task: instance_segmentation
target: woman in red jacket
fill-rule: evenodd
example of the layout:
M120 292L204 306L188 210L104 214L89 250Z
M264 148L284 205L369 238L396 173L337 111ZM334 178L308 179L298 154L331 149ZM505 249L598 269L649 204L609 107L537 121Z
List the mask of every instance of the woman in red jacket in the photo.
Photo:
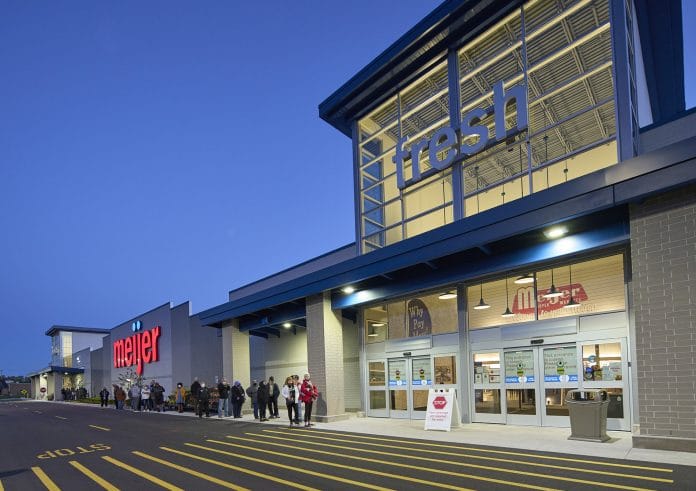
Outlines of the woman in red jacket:
M304 426L308 427L312 426L311 421L311 415L313 403L318 397L318 388L311 382L309 374L305 374L303 382L300 391L300 400L305 404L304 417Z

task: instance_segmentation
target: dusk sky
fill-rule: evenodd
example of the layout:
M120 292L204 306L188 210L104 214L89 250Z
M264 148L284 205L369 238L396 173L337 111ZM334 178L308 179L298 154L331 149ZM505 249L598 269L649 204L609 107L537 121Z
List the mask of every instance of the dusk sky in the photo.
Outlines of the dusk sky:
M26 374L49 365L51 340L43 333L54 324L111 328L166 302L191 301L194 313L227 301L228 291L355 241L351 142L319 118L316 106L441 2L433 0L404 0L267 2L213 1L197 3L179 1L59 2L4 0L0 9L0 369L4 375ZM693 61L687 52L687 86L693 86ZM686 46L696 45L692 32ZM696 102L689 93L687 107Z

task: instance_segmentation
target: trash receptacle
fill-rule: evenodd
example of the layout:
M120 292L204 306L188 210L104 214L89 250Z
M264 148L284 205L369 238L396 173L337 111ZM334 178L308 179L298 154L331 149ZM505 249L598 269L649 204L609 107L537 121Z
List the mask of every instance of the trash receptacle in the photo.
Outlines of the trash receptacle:
M597 442L605 442L611 439L606 433L607 417L607 413L609 402L606 391L599 389L584 389L582 390L570 390L566 395L566 401L569 411L571 426L571 434L567 439Z

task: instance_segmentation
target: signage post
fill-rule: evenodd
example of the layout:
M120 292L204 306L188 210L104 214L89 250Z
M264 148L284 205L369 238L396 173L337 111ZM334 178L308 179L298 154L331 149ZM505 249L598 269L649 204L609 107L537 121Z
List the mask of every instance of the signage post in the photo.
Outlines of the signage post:
M427 408L425 422L425 430L435 430L450 431L452 426L460 427L460 414L455 389L430 389L428 397Z

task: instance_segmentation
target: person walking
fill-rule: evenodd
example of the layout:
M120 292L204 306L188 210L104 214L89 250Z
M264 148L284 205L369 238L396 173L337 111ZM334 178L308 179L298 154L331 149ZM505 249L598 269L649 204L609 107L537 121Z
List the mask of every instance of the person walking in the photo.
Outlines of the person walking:
M130 393L131 409L134 411L138 411L140 408L140 400L141 390L137 385L133 385L130 389Z
M232 405L233 417L237 419L242 417L242 408L245 401L245 392L243 387L240 381L235 381L230 391L232 400Z
M210 393L209 389L206 386L205 382L200 383L200 389L198 397L198 417L201 418L204 411L207 419L210 417L209 411Z
M100 396L101 407L107 407L108 405L109 392L107 388L104 386L102 390L101 390L99 394Z
M261 422L268 421L266 417L266 411L269 401L269 395L268 386L264 380L259 381L257 396L259 417Z
M287 411L288 411L289 425L291 428L296 422L299 427L299 420L297 419L296 408L297 392L295 384L292 376L288 376L285 381L285 383L281 389L281 393L285 400ZM293 417L293 413L295 413L295 417Z
M179 382L175 391L175 400L177 407L177 411L182 414L184 411L185 400L186 392L181 382Z
M311 419L312 407L314 402L318 397L318 388L311 382L309 374L305 374L304 377L300 392L300 398L304 404L305 408L304 411L304 426L308 427L312 426Z
M217 411L218 409L218 418L221 418L229 413L228 400L230 387L225 378L223 378L218 384L217 388L219 396Z
M259 411L257 395L258 393L258 384L256 380L253 380L251 385L246 389L246 394L250 399L253 409L254 417L255 421L259 419Z
M275 381L273 376L270 376L268 383L269 399L268 406L269 414L269 418L279 418L278 405L278 398L280 395L280 390L277 383Z
M194 409L194 414L198 414L198 401L199 393L201 388L201 384L199 382L197 377L194 377L194 380L191 385L190 390L192 402Z

